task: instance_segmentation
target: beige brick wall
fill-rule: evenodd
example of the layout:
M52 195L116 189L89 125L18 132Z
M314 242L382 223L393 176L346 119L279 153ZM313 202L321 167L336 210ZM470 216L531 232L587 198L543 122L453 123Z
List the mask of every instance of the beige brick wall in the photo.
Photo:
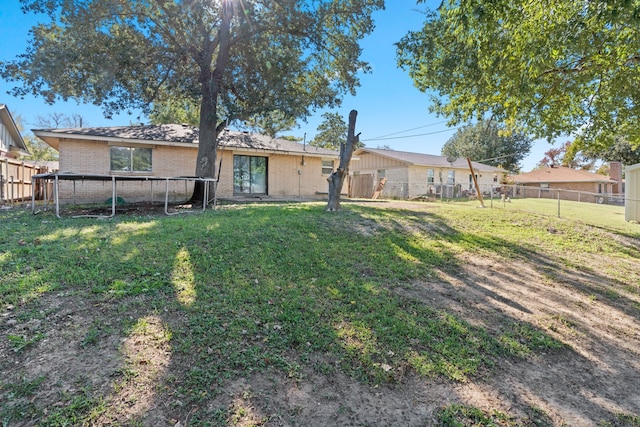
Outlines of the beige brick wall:
M268 195L281 197L324 198L328 190L327 175L322 175L322 158L297 155L291 155L242 151L235 154L268 157L268 168L267 187ZM66 172L103 175L110 176L109 144L103 141L60 140L60 170ZM148 176L161 177L194 176L197 156L197 147L175 147L156 145L152 147L152 172ZM91 203L106 202L112 195L112 181L85 181L60 181L60 197L62 203ZM117 196L128 202L148 201L163 202L166 185L165 181L117 181ZM218 197L233 197L233 151L220 151L217 162L220 167L220 181L218 185ZM182 201L189 198L193 190L193 183L170 182L169 201ZM127 176L125 172L116 175ZM146 175L140 173L134 175Z
M518 193L521 197L547 198L557 199L559 190L561 200L568 200L586 202L594 202L602 196L611 195L612 188L612 184L602 184L602 191L598 193L598 183L584 183L550 183L548 188L541 188L539 184L531 184L522 186Z
M302 155L289 155L268 153L264 154L254 152L232 151L224 150L222 154L220 181L218 185L218 197L234 197L233 186L233 154L262 157L266 157L268 174L267 179L267 195L282 197L321 198L325 197L328 190L327 175L322 175L322 158L305 156L303 161Z
M113 175L110 171L109 143L102 141L72 141L62 139L60 143L60 172L66 172L105 175ZM194 174L197 155L197 147L182 147L152 146L152 173L148 176L161 177L190 176ZM74 204L106 202L112 195L112 181L60 181L60 202ZM167 186L165 181L118 181L116 187L117 197L121 197L127 202L151 201L156 202L164 202L165 193ZM193 182L171 181L169 185L169 201L174 202L187 200L191 195L193 188ZM126 172L117 175L127 176ZM135 175L147 175L145 174L135 173Z

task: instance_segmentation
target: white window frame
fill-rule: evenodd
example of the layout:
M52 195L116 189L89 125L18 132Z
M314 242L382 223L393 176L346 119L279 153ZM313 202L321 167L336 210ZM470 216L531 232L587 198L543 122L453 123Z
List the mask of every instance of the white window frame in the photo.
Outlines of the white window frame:
M427 169L427 183L430 184L434 184L435 182L435 173L434 169Z
M333 173L335 165L335 160L326 159L322 159L322 175L330 175Z
M148 147L120 146L116 145L109 145L109 156L110 164L109 169L111 173L143 173L148 174L152 173L153 169L153 152L152 148ZM115 149L128 151L129 156L127 169L113 169L113 158L112 158ZM134 169L135 162L134 157L136 150L141 150L139 151L145 150L149 155L149 165L148 169L144 169L138 170Z

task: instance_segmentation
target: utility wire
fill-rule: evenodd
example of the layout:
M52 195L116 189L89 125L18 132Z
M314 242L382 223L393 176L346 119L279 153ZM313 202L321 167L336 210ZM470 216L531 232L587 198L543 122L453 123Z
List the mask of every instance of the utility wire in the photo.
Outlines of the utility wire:
M433 126L441 124L446 123L446 121L442 121L438 122L413 128L384 135L377 137L372 138L369 140L375 140L379 139L384 138L402 133L409 132L415 130Z
M486 159L475 161L480 163L488 161L496 160L500 159L514 156L520 153L511 153L513 154L509 154L496 157L487 159Z
M360 140L363 142L368 142L388 140L399 139L411 138L413 137L424 136L448 132L461 128L463 126L459 126L461 127L450 128L443 130L426 133L410 135L393 137L380 137L372 139Z

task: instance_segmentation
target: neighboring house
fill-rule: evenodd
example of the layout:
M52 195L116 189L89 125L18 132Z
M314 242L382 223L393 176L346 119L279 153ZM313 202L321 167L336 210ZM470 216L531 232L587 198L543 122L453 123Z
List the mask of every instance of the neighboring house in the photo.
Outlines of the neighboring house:
M16 159L21 155L29 156L29 152L13 118L6 105L0 103L0 159Z
M373 177L374 187L382 178L386 178L382 195L387 197L410 198L428 195L450 197L475 192L473 179L466 159L452 159L442 156L382 149L365 148L354 151L359 161L352 163L351 168L356 181L358 175L368 175ZM475 174L482 192L490 191L492 185L500 185L507 171L491 166L476 162L472 162Z
M39 173L40 169L32 164L17 160L19 156L29 156L30 154L17 126L11 114L6 105L0 103L0 204L21 200L30 199L32 190L31 181L31 176Z
M34 134L59 151L60 172L132 177L181 177L194 175L198 149L198 128L184 125L152 125L142 126L33 130ZM317 198L328 191L327 178L337 165L338 153L286 140L240 132L224 131L220 137L216 169L220 171L216 196L226 198L242 196L272 196L290 198ZM128 202L154 200L164 197L165 183L118 181L117 195ZM75 196L79 200L90 202L103 201L111 197L111 183L86 180L72 188L69 181L61 192L62 198ZM190 197L194 183L190 182L171 183L171 201L178 201Z
M626 167L625 172L626 183L625 190L625 219L628 221L640 222L640 163Z
M517 175L512 178L515 184L526 187L533 187L538 194L538 197L550 197L554 198L558 197L558 191L552 190L561 190L559 198L567 200L593 201L599 197L612 195L613 186L619 182L606 176L590 172L570 168L562 166L552 166ZM527 192L527 194L520 194L526 197L533 197L535 194Z

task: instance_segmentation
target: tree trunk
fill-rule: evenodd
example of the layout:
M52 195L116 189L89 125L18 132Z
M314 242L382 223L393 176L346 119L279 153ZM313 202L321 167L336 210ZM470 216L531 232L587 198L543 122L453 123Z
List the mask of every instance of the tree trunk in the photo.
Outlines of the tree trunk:
M230 26L232 9L229 2L223 1L221 5L221 23L218 43L208 39L203 47L203 53L199 62L200 66L200 80L202 96L200 114L198 154L196 168L196 176L202 178L216 178L216 161L218 142L217 137L225 126L224 122L218 123L217 104L222 85L222 79L228 65L230 57ZM204 203L204 188L205 183L196 181L191 201L193 203ZM211 64L216 44L219 47L213 70Z
M357 111L353 110L349 113L348 133L346 143L341 145L339 155L340 159L338 169L331 174L327 180L329 184L328 193L329 191L328 203L326 209L328 211L337 211L341 209L340 202L340 197L345 178L348 176L348 169L354 149L357 145L359 141L359 134L355 136L355 130Z
M208 91L204 91L201 106L198 152L196 168L196 176L202 178L214 178L216 171L216 163L218 140L217 142L216 111L215 104L212 105L211 95ZM196 204L204 202L204 188L205 183L201 181L196 181L193 194L191 198L191 202Z

